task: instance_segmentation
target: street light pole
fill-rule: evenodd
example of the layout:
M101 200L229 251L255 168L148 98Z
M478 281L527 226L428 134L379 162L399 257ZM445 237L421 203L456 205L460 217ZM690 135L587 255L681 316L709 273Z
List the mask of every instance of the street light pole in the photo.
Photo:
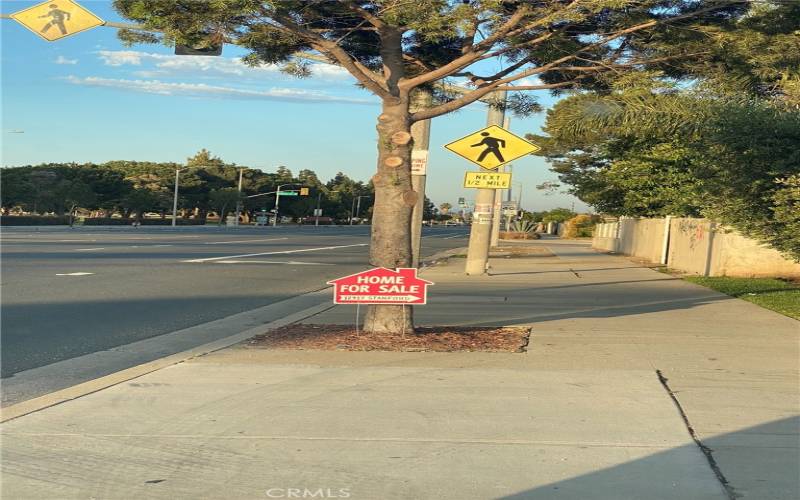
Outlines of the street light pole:
M355 216L357 216L360 212L360 203L361 198L368 198L371 196L369 195L361 195L353 199L353 203L351 205L351 210L350 225L352 225L352 222L354 217L353 210L353 206L355 206ZM357 199L357 204L356 202Z
M322 192L321 189L318 193L317 207L315 211L315 226L319 226L319 222L321 201Z
M275 206L274 211L273 227L277 227L278 215L279 205L279 201L282 188L286 186L291 186L296 185L293 183L279 185L276 192Z
M239 224L239 218L241 213L242 205L241 194L242 190L243 178L243 173L246 168L240 168L239 170L238 191L238 195L236 209L236 221L235 223L237 227Z
M172 227L176 227L177 206L178 202L178 195L179 173L184 170L188 170L186 169L189 167L181 169L176 169L175 174L174 197L173 201L172 222Z

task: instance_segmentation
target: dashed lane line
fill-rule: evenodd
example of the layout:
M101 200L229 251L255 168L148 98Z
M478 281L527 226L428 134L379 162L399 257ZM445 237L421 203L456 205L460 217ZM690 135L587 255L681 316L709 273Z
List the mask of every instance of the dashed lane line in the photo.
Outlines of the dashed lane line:
M360 244L356 244L313 248L293 250L266 252L247 254L223 256L197 259L183 260L180 262L193 263L200 263L224 260L230 260L251 257L269 255L280 255L318 251L367 246L367 242Z

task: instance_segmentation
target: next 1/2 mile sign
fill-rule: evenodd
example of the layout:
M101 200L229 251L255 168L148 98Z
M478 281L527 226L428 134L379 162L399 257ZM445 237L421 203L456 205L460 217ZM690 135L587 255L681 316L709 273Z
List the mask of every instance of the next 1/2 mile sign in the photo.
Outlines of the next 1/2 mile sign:
M394 270L386 268L375 268L370 270L329 281L328 284L334 285L334 304L393 304L397 305L408 304L425 304L427 299L427 286L435 283L417 277L417 268L398 268Z

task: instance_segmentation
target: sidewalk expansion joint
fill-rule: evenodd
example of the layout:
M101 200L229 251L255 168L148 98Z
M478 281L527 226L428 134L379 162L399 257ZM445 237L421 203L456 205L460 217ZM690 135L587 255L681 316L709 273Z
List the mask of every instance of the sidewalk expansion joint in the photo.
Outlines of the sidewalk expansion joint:
M702 442L691 424L686 413L676 395L669 385L668 380L660 370L656 368L656 373L661 384L675 405L692 439L698 447L705 457L710 467L717 479L721 484L729 500L736 500L741 497L735 490L724 475L713 455L713 450Z

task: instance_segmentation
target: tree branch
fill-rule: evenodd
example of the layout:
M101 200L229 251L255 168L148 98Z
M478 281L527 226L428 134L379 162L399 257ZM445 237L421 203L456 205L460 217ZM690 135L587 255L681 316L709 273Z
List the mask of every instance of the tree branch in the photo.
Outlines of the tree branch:
M543 24L550 21L554 15L560 14L576 6L581 0L574 0L568 5L564 6L560 9L537 20L529 24L511 31L505 36L510 37L514 36L518 34L534 28Z
M503 90L507 91L530 90L541 90L565 87L573 85L586 76L581 76L570 81L551 84L547 84L513 87L515 86L503 86L495 84L490 84L468 93L457 99L434 107L421 110L413 114L411 118L412 122L415 122L429 119L449 113L469 104L474 103L493 91Z
M346 8L352 11L360 16L369 23L376 28L380 30L388 26L380 18L374 15L365 9L361 8L353 2L347 1L342 2Z
M366 88L383 99L391 97L386 86L386 81L353 58L343 49L334 42L328 40L321 36L302 27L287 16L273 12L269 14L276 22L280 23L279 27L291 33L305 38L314 49L329 56L336 61L349 72Z
M501 39L510 31L521 22L530 11L530 7L524 6L519 8L507 21L490 36L478 43L471 46L465 54L459 57L435 70L419 76L400 82L400 87L407 90L410 90L420 85L443 78L468 66L477 60L490 49L497 41Z

